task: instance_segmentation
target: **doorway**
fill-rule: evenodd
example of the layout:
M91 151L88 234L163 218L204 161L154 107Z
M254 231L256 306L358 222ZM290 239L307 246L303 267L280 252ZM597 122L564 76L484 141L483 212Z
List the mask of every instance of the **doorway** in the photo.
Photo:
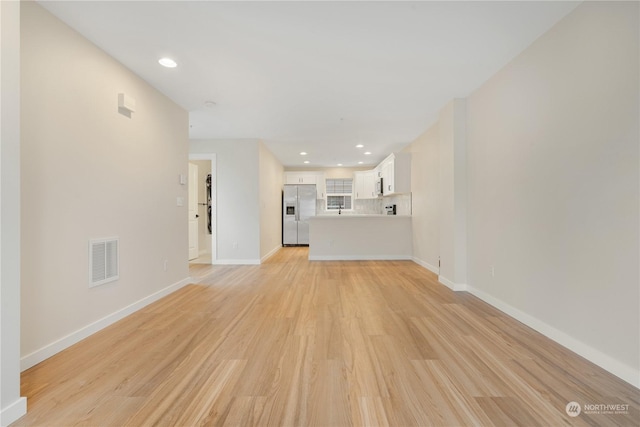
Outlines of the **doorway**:
M189 160L189 263L196 264L213 264L216 259L216 238L217 234L216 219L216 189L215 154L197 155L191 154Z

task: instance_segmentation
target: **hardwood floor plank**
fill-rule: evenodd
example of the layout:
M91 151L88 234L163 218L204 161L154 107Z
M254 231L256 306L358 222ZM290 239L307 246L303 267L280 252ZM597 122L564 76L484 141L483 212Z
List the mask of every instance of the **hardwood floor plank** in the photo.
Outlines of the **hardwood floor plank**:
M452 291L438 283L437 276L414 263L402 261L309 262L307 248L284 248L260 266L193 266L191 275L199 283L188 285L22 373L22 394L28 398L28 413L12 426L261 426L585 426L639 426L640 391L469 294ZM564 409L570 400L586 404L625 404L629 410L620 414L583 413L572 419Z
M459 389L447 371L443 367L443 362L436 360L412 361L418 377L425 386L428 396L426 400L432 405L425 405L429 410L429 425L440 426L464 426L474 425L491 426L493 422L481 411L471 407L473 398Z
M360 397L358 401L359 405L359 413L361 422L357 424L360 425L375 427L388 427L390 426L383 403L382 398L378 397Z
M389 412L393 414L393 425L416 426L425 426L430 424L428 411L422 403L428 400L428 395L425 388L426 384L419 381L410 359L406 357L405 353L393 335L370 336L371 346L377 358L389 392L388 404L393 408Z
M343 362L338 360L325 360L315 362L315 374L311 384L309 400L309 415L308 420L298 425L327 426L346 426L353 425L351 414L351 404L345 367Z
M532 416L520 405L518 400L508 397L476 397L476 401L488 417L496 427L506 427L516 425L521 425L533 427L538 426L542 427L546 424L543 424Z
M291 321L287 319L262 319L259 330L256 335L258 338L249 343L247 350L248 357L247 364L241 378L238 388L235 392L237 396L268 396L270 388L275 376L279 374L277 370L280 355L287 344L287 340L290 339Z
M360 397L389 397L389 393L381 370L376 356L373 352L368 339L360 326L361 322L359 318L343 319L344 325L342 329L344 334L343 342L344 348L344 361L350 383L350 387L354 392L355 396Z
M266 398L264 397L246 396L240 396L238 397L234 397L232 403L231 401L229 411L222 425L225 427L248 427L264 425L269 425L267 424L260 424L259 420L262 413L264 413L264 409Z
M220 421L226 418L232 396L224 391L228 388L233 388L233 385L239 381L242 372L246 364L246 360L224 360L209 376L205 378L201 386L196 387L193 392L189 395L190 400L186 406L181 406L180 415L172 425L184 426L207 425L215 425L220 424Z

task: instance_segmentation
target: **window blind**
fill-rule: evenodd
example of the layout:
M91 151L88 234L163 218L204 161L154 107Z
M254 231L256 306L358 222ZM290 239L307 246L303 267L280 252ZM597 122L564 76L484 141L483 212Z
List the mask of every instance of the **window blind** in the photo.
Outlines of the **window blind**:
M352 194L353 180L351 179L326 179L326 194Z

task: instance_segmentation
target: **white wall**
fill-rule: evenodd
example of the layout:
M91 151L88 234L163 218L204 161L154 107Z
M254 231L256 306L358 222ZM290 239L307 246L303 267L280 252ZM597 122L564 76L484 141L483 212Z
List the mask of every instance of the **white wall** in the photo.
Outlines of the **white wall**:
M183 285L188 277L187 248L187 186L179 186L178 175L187 173L188 151L188 116L186 112L95 46L33 2L22 2L21 52L22 56L22 162L22 344L23 368L28 367L126 314ZM113 236L120 238L120 280L93 288L88 288L88 240ZM118 113L117 96L120 91L136 99L136 111L129 117ZM177 207L176 197L185 198L184 206Z
M467 237L466 222L467 197L466 154L467 147L466 134L466 101L462 99L455 99L450 102L441 110L438 121L439 145L438 151L439 157L439 218L440 222L439 233L439 245L440 262L439 281L456 290L461 289L467 285L467 248L466 241Z
M468 98L469 195L469 283L478 294L516 315L588 358L638 386L640 381L639 324L639 178L639 43L637 2L584 2ZM495 278L490 275L492 264L495 268Z
M215 262L223 264L227 263L256 264L260 262L261 255L260 240L260 209L259 186L259 140L190 140L190 153L195 154L216 153L217 203L216 209L217 223L217 258Z
M440 208L439 181L439 127L437 123L432 126L404 150L411 153L412 220L413 240L413 257L415 261L437 274L439 273L438 261L440 253L439 232L439 212Z
M259 144L259 187L260 209L260 257L263 261L280 248L282 244L282 206L283 166L267 148L261 141Z
M26 411L26 399L20 397L20 229L20 43L20 3L2 1L0 5L0 188L1 201L0 206L0 425L5 426L22 416Z
M440 280L457 289L469 291L631 383L640 386L640 280L638 272L639 244L639 60L638 3L585 2L472 94L465 109L454 101L443 107L437 122L405 149L412 153L412 173L414 261L436 272L438 255L443 258ZM466 137L466 143L456 144L456 134ZM459 192L455 185L466 182L467 188ZM447 278L466 277L467 282ZM446 263L447 258L463 262Z

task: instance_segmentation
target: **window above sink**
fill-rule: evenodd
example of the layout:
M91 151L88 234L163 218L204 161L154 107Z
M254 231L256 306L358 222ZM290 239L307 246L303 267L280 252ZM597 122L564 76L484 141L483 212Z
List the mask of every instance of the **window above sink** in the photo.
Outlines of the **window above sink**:
M326 210L329 211L344 210L351 211L353 208L352 198L353 199L353 178L341 178L339 179L326 179Z

